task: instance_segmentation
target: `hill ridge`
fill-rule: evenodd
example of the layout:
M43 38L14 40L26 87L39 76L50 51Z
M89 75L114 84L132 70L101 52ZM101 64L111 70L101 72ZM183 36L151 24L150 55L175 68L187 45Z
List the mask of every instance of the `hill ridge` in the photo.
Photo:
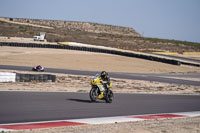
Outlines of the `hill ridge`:
M28 23L40 25L52 27L57 28L65 28L65 30L76 31L88 32L99 33L115 34L132 35L130 36L140 37L141 35L132 28L128 27L120 26L111 25L107 24L103 24L90 22L82 22L74 21L56 20L51 20L39 19L35 19L17 18L6 18L15 22Z

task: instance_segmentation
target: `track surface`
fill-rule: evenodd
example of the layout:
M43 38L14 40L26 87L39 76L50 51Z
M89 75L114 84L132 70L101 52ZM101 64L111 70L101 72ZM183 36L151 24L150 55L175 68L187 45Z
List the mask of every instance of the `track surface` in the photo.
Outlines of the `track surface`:
M105 117L115 116L134 115L149 114L162 113L183 112L196 111L200 111L200 96L172 95L164 95L130 94L115 94L115 98L113 104L108 104L103 101L100 101L95 103L91 103L89 97L87 93L77 93L55 92L16 92L0 91L0 124L22 122L29 122L42 121L55 120L78 119L82 118Z
M188 85L200 86L200 82L187 80L178 79L174 79L177 77L186 78L200 78L200 74L144 74L128 73L110 72L109 73L111 78L129 79L139 80L152 81L167 83L179 84ZM62 73L67 74L80 75L93 76L98 73L100 72L96 71L87 71L75 70L61 69L49 68L45 68L45 72L56 73ZM4 65L0 65L0 69L14 70L25 71L31 71L32 69L31 67L21 66L14 66ZM169 77L175 77L173 78L167 78Z
M115 94L115 101L111 104L107 104L102 101L95 103L91 103L88 94L84 93L77 93L55 92L12 92L0 91L0 124L22 122L46 121L51 120L55 120L78 119L82 118L105 117L115 116L134 115L149 114L164 113L183 112L196 111L200 111L200 96L173 95L158 95L136 94ZM146 74L124 73L111 72L110 74L112 78L117 78L130 79L162 82L180 84L200 86L200 82L191 81L187 80L173 79L167 77L200 78L200 74ZM95 71L86 71L72 70L62 69L46 68L44 71L54 73L61 73L77 75L86 75L93 76L99 72ZM31 67L16 66L12 66L0 65L0 69L18 70L25 71L31 71Z

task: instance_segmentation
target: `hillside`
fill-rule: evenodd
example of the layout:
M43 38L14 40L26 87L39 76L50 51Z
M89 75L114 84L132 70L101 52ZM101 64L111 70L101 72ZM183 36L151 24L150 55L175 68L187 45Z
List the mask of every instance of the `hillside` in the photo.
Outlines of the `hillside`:
M151 38L147 38L143 37L132 28L126 27L108 25L95 23L83 22L62 21L54 20L43 20L31 19L9 18L0 18L0 36L15 37L24 37L31 38L35 35L39 35L39 32L46 32L46 38L48 42L53 42L66 41L86 43L89 44L106 46L125 49L137 51L148 52L166 51L173 52L177 52L181 53L186 51L189 52L200 52L200 44L198 43L187 42L171 40Z

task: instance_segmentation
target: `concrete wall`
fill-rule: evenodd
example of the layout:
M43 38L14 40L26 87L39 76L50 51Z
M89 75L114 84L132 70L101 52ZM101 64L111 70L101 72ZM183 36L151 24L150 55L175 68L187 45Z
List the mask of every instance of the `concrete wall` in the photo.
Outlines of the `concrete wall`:
M16 80L16 73L2 72L0 72L0 82L15 82Z

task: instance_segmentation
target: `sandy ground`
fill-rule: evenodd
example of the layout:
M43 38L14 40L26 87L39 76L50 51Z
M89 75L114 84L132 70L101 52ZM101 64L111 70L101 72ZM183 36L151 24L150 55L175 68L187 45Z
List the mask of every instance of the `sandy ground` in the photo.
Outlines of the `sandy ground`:
M157 120L151 120L136 122L121 123L109 124L95 125L91 125L72 127L63 127L47 129L40 129L23 131L15 132L16 133L56 133L54 132L59 133L200 133L200 117L195 117L193 118L185 118L173 119L169 119L161 120L163 119Z
M179 66L173 65L157 62L134 58L126 57L121 56L98 53L79 51L67 50L63 50L31 48L26 48L6 47L0 47L0 65L6 65L29 66L34 66L39 64L45 67L52 68L58 68L78 70L83 70L100 71L105 70L111 72L120 72L143 73L186 73L190 72L199 73L200 69L199 67L195 67Z
M18 91L16 90L25 91L48 91L50 92L55 91L76 92L84 92L88 93L90 90L90 82L93 77L91 76L70 75L67 74L56 74L57 80L56 78L56 82L43 82L45 83L39 82L29 82L25 83L21 82L9 83L0 83L0 90L7 90ZM159 94L185 94L200 95L200 91L199 86L183 85L172 84L149 81L132 80L124 79L116 79L111 77L111 81L113 85L112 90L116 93L138 93ZM4 70L0 70L2 72L9 72L28 73L32 73L36 74L33 72L24 72L18 71ZM194 79L194 81L198 81L200 79Z
M43 41L34 41L33 38L29 38L17 37L8 37L0 36L0 42L9 42L24 43L31 43L46 44L54 44L54 45L58 43L52 42L47 42L46 38L43 43Z
M64 50L60 50L28 48L0 47L0 65L9 65L30 66L34 66L40 64L46 67L59 68L82 70L86 70L99 71L103 70L115 72L149 73L186 73L190 72L199 73L200 71L198 67L176 66L167 64L132 58L103 54L84 52L78 51ZM139 133L200 133L200 117L195 117L193 118L170 119L160 120L151 120L140 122L118 123L114 124L100 125L78 126L74 127L65 127L46 129L41 129L20 131L18 132L25 133L49 133L53 132L62 133L100 133L104 132L115 133L130 133L134 132ZM0 90L31 91L55 91L76 92L80 92L87 93L90 89L90 80L93 78L90 76L83 76L63 74L57 74L57 81L54 83L50 82L42 83L37 82L23 83L0 83ZM200 91L199 87L195 86L180 85L164 83L145 81L131 80L119 79L115 79L111 77L111 81L113 84L112 90L116 93L145 93L168 94L186 94L199 95ZM5 71L16 72L18 71L14 71L8 70L0 70L1 71ZM190 80L199 81L199 79L188 79ZM21 73L28 73L24 72L19 71L17 72Z

